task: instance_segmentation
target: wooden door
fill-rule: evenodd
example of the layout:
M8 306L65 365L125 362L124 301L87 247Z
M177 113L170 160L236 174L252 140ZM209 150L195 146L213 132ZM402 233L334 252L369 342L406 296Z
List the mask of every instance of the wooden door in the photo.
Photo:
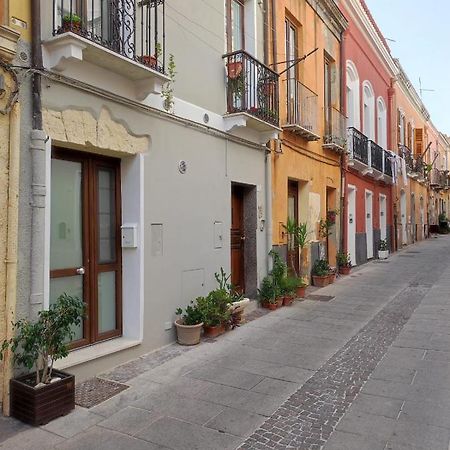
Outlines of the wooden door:
M296 223L294 224L298 224L298 183L295 181L288 181L288 217ZM299 274L299 248L290 249L289 240L290 239L288 236L288 250L287 254L288 264L291 269L294 269L297 274Z
M54 149L52 153L51 174L51 241L50 264L50 303L54 302L63 292L83 299L87 306L87 316L75 331L72 347L78 347L120 335L122 330L122 314L121 305L122 279L120 233L121 202L120 197L120 161L115 159L100 157L93 155Z
M238 186L232 186L231 211L231 281L235 288L241 292L245 292L245 279L244 256L245 239L244 228L244 213L243 188Z

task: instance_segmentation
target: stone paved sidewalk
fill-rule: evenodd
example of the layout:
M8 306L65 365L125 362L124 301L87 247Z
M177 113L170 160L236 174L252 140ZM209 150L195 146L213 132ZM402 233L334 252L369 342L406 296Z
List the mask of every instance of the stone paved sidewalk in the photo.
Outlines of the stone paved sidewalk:
M106 376L124 381L132 387L92 409L78 408L71 414L38 429L26 427L11 419L0 420L0 448L5 449L201 449L244 449L286 448L340 450L365 449L418 450L448 449L450 436L450 260L450 238L440 237L407 248L384 263L372 262L316 293L336 296L330 303L305 301L266 315L213 341L206 342L186 352L181 352L169 360L160 359L157 366L148 355L144 369L142 360L118 368Z

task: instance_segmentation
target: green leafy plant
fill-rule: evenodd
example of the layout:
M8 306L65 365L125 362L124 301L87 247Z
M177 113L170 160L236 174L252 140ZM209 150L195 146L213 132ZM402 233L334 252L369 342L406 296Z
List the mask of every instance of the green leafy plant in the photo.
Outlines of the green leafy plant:
M229 296L226 290L222 289L217 289L212 291L205 297L201 297L197 298L197 304L202 317L204 324L208 326L217 326L230 320L230 316L231 314L228 307L230 302L229 300Z
M235 100L238 100L242 98L245 92L245 82L244 75L242 72L239 76L232 78L234 77L228 77L227 84L228 90L233 96Z
M300 287L304 286L304 283L298 277L286 276L282 281L280 290L282 295L295 295L297 288Z
M383 240L380 240L379 246L379 250L382 251L387 251L388 249L388 245L386 240L385 239L381 239Z
M189 325L187 326L196 325L202 323L203 319L202 313L198 306L198 297L195 301L191 301L191 304L187 306L183 312L182 308L176 308L176 314L180 316L184 325Z
M3 341L0 351L0 361L4 356L6 351L12 350L14 362L25 367L30 371L34 368L36 372L36 385L40 383L50 384L54 362L67 356L69 351L68 344L75 334L74 327L80 325L82 319L85 315L85 304L79 299L68 295L64 293L46 310L39 311L37 321L33 323L24 318L12 324L17 334L13 338Z
M444 212L443 212L439 214L438 219L439 222L443 222L447 221L446 213Z
M336 258L338 267L352 267L351 258L350 259L350 254L345 252L339 252L338 254L337 252Z
M320 219L319 224L319 234L321 238L325 239L329 236L331 235L331 227L335 224L328 218L324 219Z
M258 290L259 299L264 303L265 302L275 304L276 302L276 298L279 294L279 290L276 286L273 279L272 275L267 275L269 276L264 277Z
M329 274L330 270L330 268L327 260L323 259L319 259L315 261L315 262L312 269L312 275L319 276L325 276Z
M240 301L244 298L242 293L237 290L234 285L230 282L231 276L226 273L221 266L220 271L215 273L215 278L219 286L219 289L225 290L228 294L230 298L230 302L232 303Z
M272 250L268 253L273 259L273 268L271 273L273 278L274 285L278 288L280 287L283 279L287 274L287 267L286 263L282 260L280 255L276 251Z
M74 24L78 24L81 23L81 17L75 14L65 14L62 19L63 21L63 22L67 23L70 22Z
M285 228L288 239L288 248L290 259L290 268L291 272L298 276L302 277L302 270L303 264L302 251L310 242L309 238L310 232L308 229L307 223L305 222L297 224L292 218L288 217L287 222L282 226ZM295 267L295 263L294 259L296 255L294 251L300 248L300 274L297 274Z
M176 66L173 53L169 55L169 60L167 68L167 74L170 80L163 84L161 95L163 99L163 106L165 110L169 112L173 112L174 100L173 89L173 85L175 81L176 71Z

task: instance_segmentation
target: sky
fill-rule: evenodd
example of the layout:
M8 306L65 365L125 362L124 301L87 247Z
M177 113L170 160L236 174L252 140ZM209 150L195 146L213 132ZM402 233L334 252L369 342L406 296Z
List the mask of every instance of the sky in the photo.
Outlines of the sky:
M450 24L448 19L450 15L450 0L429 0L425 2L421 0L365 0L385 38L392 39L387 41L393 56L399 59L410 80L419 94L419 78L422 80L422 89L433 89L434 92L423 91L422 99L431 116L431 120L440 131L450 135Z

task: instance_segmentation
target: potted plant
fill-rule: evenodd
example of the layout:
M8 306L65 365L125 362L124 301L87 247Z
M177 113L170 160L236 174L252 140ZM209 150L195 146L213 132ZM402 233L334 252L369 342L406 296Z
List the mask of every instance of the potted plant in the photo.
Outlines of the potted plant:
M229 296L225 289L215 289L209 293L206 297L201 297L197 298L197 305L201 313L203 322L204 336L212 338L224 333L226 324L229 322L231 314L228 307L229 305Z
M388 245L386 240L384 239L380 241L378 255L379 259L387 259L389 255Z
M85 304L78 298L63 294L46 310L39 311L37 321L33 322L23 319L12 324L17 334L12 338L3 342L0 348L0 360L10 350L13 354L13 361L19 365L25 367L29 373L10 380L11 415L20 420L35 426L45 424L54 419L70 412L75 406L75 381L73 375L53 369L54 362L67 356L69 351L68 345L74 334L74 327L80 325L81 321L85 314Z
M235 55L234 57L229 57L226 66L227 66L227 70L228 78L231 79L236 79L241 76L243 64L242 66L242 60L237 60Z
M177 340L180 345L197 345L200 341L201 332L203 325L203 317L197 303L198 299L194 301L184 309L184 313L181 307L176 310L176 314L181 317L174 321L177 332Z
M337 255L337 262L339 273L344 275L348 275L350 272L352 265L350 258L350 253L340 252Z
M156 69L158 65L158 60L161 55L162 55L162 49L161 45L158 41L155 46L155 51L153 55L143 55L139 58L141 63L151 68Z
M232 275L228 275L221 266L220 271L221 272L215 273L215 278L219 286L219 289L224 289L228 294L230 303L228 307L231 315L231 328L234 328L240 325L245 308L250 302L249 298L244 298L243 294L237 289L233 285L230 281Z
M283 303L282 287L284 278L287 276L287 263L283 262L279 254L273 250L269 254L273 259L273 263L272 276L275 289L276 301L278 307L282 307Z
M283 306L290 306L293 302L295 298L296 294L296 290L300 281L297 277L287 276L282 281L281 289L283 296Z
M332 267L329 267L329 272L328 276L329 280L329 284L333 284L336 278L336 269Z
M277 302L276 300L277 294L272 275L267 275L262 281L259 289L258 290L259 298L262 306L271 310L277 309Z
M77 34L81 34L81 17L75 14L67 14L62 17L61 32L73 32Z
M319 259L315 261L313 266L312 273L313 283L315 286L322 287L327 286L329 282L329 268L328 261L324 259Z

